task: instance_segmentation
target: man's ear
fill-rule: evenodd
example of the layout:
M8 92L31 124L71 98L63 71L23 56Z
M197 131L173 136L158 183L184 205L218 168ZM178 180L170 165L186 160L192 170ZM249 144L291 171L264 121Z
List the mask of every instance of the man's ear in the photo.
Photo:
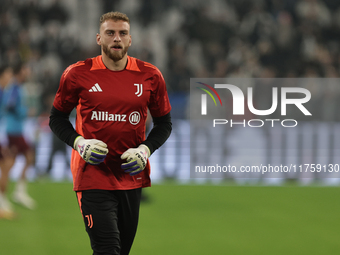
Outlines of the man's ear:
M98 45L101 45L101 38L100 34L97 33L96 37L96 41Z
M132 38L130 34L129 46L131 46L132 42Z

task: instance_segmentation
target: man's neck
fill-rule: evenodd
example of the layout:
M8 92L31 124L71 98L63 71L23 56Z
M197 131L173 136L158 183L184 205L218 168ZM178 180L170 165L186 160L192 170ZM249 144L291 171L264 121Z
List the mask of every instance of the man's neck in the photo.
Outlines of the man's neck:
M114 61L106 55L104 54L102 54L102 60L105 66L110 70L115 71L119 71L124 70L127 64L127 53L121 60L117 61Z

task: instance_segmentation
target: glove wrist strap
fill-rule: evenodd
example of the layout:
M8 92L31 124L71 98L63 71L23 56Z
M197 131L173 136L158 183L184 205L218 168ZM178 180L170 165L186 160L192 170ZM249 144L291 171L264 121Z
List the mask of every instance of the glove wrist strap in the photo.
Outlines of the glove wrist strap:
M140 144L142 145L138 146L144 148L147 153L147 157L149 158L151 153L150 154L150 149L144 144Z
M75 141L74 139L73 147L76 151L77 149L77 145L80 139L84 137L80 136L77 136L79 137L76 137Z

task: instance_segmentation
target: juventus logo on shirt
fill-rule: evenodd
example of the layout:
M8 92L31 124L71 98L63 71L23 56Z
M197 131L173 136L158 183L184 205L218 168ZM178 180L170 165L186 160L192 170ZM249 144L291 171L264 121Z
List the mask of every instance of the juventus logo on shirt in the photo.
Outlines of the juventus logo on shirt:
M140 97L142 95L143 91L143 85L141 84L134 84L134 86L137 86L137 91L134 93L138 96L136 97Z

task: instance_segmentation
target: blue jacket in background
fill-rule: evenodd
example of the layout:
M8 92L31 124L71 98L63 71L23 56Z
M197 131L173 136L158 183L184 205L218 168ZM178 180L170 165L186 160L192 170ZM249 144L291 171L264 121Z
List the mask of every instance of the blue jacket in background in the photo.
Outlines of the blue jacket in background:
M24 122L27 116L27 108L25 104L24 98L24 91L21 85L15 82L6 87L7 88L3 91L2 100L2 114L6 124L6 132L11 135L23 135L23 130Z

